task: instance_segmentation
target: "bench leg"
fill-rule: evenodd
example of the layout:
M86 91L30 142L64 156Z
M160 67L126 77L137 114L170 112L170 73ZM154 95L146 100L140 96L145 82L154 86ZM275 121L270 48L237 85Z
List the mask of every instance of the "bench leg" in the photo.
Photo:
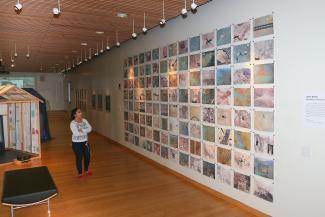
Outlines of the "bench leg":
M50 217L51 216L51 212L50 199L47 200L48 206L48 216Z
M11 217L14 217L14 208L11 204L10 208L11 210Z

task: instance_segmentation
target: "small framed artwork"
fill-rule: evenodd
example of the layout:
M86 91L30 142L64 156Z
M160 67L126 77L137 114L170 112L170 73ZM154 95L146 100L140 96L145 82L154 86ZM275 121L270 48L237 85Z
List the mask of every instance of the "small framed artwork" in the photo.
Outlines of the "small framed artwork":
M98 110L102 110L103 108L103 98L101 94L100 93L97 97L98 101Z
M93 94L91 98L91 102L93 110L94 109L96 109L96 95Z
M106 95L105 98L105 108L107 112L111 112L111 99L110 95Z

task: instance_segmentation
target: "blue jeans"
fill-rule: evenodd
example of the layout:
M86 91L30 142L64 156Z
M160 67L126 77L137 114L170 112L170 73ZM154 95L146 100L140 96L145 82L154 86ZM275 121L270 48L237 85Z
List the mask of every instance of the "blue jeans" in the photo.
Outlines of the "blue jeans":
M81 175L83 170L82 169L82 163L84 157L84 171L87 172L88 170L89 165L90 161L90 150L89 143L87 142L72 142L72 148L75 154L76 158L76 165L78 172L79 175Z

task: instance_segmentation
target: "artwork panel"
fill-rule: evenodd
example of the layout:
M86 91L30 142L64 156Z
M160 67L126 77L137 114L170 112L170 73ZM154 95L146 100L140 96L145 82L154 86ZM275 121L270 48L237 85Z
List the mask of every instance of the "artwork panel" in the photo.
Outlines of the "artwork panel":
M274 131L274 112L267 112L259 111L255 111L254 114L254 124L255 130L261 131L272 132Z
M217 84L218 86L225 85L231 85L231 68L219 68L216 70L217 76Z
M274 108L274 88L255 88L254 91L254 106L256 107L273 108Z
M232 99L232 88L217 88L217 105L231 105Z
M185 152L187 152L188 154L189 150L189 139L181 136L179 136L179 150Z
M201 36L197 36L190 38L190 52L192 52L199 51L201 46L200 37Z
M168 57L168 46L164 46L166 47L162 47L160 50L160 58L163 59Z
M217 63L217 65L227 65L231 64L231 47L226 47L228 48L217 49L216 59Z
M215 164L204 161L203 162L203 175L204 175L210 178L215 179Z
M201 94L200 90L202 89L199 88L193 88L195 89L190 89L190 102L193 103L200 103L201 101Z
M177 87L177 74L169 74L169 87Z
M217 124L220 125L227 126L231 126L232 124L232 113L231 109L217 109Z
M257 84L273 84L274 82L274 63L267 63L269 64L264 64L254 65L254 83Z
M242 152L234 151L234 157L233 166L236 170L241 172L245 174L250 174L251 172L251 155L250 153L246 153Z
M190 69L199 69L201 66L201 54L192 54L194 55L190 55Z
M173 43L169 45L168 48L168 56L171 57L178 55L177 54L177 43Z
M272 179L273 181L274 175L274 161L269 159L259 158L261 157L255 157L254 160L254 174L265 178Z
M190 73L189 71L190 77L190 86L200 86L201 82L200 78L201 74L200 71L191 71Z
M218 140L219 144L228 146L232 146L234 143L234 131L231 129L222 128L218 128L217 131Z
M202 66L203 68L207 67L211 67L215 66L215 51L213 50L214 51L210 51L202 53Z
M220 29L217 30L217 45L220 46L228 44L232 43L231 42L231 27L229 27L231 26Z
M215 123L215 108L203 108L202 111L202 120L205 122L211 123Z
M256 19L254 19L253 24L253 33L255 38L265 36L274 34L273 21L273 15L268 15L266 16L260 17Z
M238 42L242 41L249 40L251 36L251 23L249 22L242 22L244 23L236 24L234 26L234 33L233 40L234 42Z
M201 128L200 124L190 123L190 136L197 139L201 139Z
M169 143L170 147L177 149L178 149L178 136L177 135L169 134Z
M235 126L249 129L251 128L251 115L250 111L244 110L235 110Z
M202 78L202 86L214 86L215 84L215 71L213 70L204 70L201 72Z
M215 89L202 89L202 104L215 104Z
M227 149L219 147L215 147L217 148L217 163L223 164L224 165L231 166L232 153L231 149Z
M274 136L258 134L254 134L254 147L255 153L263 154L266 155L273 156L274 152Z
M202 131L203 135L203 140L210 142L213 142L214 144L215 140L215 127L203 125L202 129L203 133Z
M179 118L184 119L188 119L189 117L189 109L187 105L179 105Z
M204 159L211 162L215 162L215 146L212 144L204 143L203 141L202 153L203 151L202 155Z
M189 70L188 69L188 63L189 65L188 60L188 56L182 56L184 57L179 57L179 71Z
M234 46L233 53L233 58L234 64L248 62L251 60L251 47L250 43L246 43L248 44L242 44Z
M251 88L234 88L234 105L237 106L244 106L248 107L251 106Z
M254 180L254 184L253 193L255 196L260 198L264 200L269 202L273 202L273 197L274 199L273 192L273 185L265 182L259 179L255 178Z
M179 154L179 164L184 167L189 167L189 155L181 152Z
M249 193L250 193L251 185L251 180L250 176L245 175L237 172L234 172L234 188L235 188L244 192Z
M169 92L169 102L173 102L177 103L178 101L178 89L170 89L168 90Z
M178 116L178 105L176 104L169 104L169 117L172 117L177 118Z
M191 154L198 155L196 156L201 156L201 143L200 141L190 140L190 150Z
M234 147L245 150L251 150L251 133L249 132L244 132L235 130L234 133Z
M210 33L203 34L202 37L202 49L206 49L213 48L215 45L215 32L208 32Z
M201 107L199 106L190 106L190 120L193 121L201 121Z
M182 103L188 103L189 99L188 93L188 89L179 89L179 102Z
M153 49L152 52L152 60L159 60L159 48L155 48L157 49Z
M232 173L231 169L226 168L219 165L217 167L217 178L220 182L230 186L231 185Z
M199 173L201 173L202 162L200 158L198 158L191 156L190 159L190 168Z
M179 42L178 43L178 51L179 55L185 54L188 53L188 40L184 40Z
M249 68L238 68L234 70L233 77L233 81L234 85L241 85L250 84L251 82L251 69Z
M178 150L177 150L170 148L169 151L169 159L171 162L178 163L179 159L178 158Z
M183 72L178 74L179 78L178 76L179 82L179 87L188 87L189 82L188 73L189 72Z
M254 43L254 52L255 56L254 59L256 60L260 60L273 59L274 55L274 41L272 38L271 40L259 41Z

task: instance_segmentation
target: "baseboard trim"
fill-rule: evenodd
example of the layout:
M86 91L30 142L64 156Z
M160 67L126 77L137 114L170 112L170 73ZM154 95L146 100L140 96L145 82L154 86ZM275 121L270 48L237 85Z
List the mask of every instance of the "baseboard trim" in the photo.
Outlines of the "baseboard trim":
M93 132L96 134L101 136L110 143L124 150L149 163L159 169L167 173L169 173L190 184L196 188L208 193L218 198L226 201L258 217L270 217L270 216L264 213L244 204L241 202L223 194L208 187L185 176L159 163L133 150L122 144L103 135L97 132Z

